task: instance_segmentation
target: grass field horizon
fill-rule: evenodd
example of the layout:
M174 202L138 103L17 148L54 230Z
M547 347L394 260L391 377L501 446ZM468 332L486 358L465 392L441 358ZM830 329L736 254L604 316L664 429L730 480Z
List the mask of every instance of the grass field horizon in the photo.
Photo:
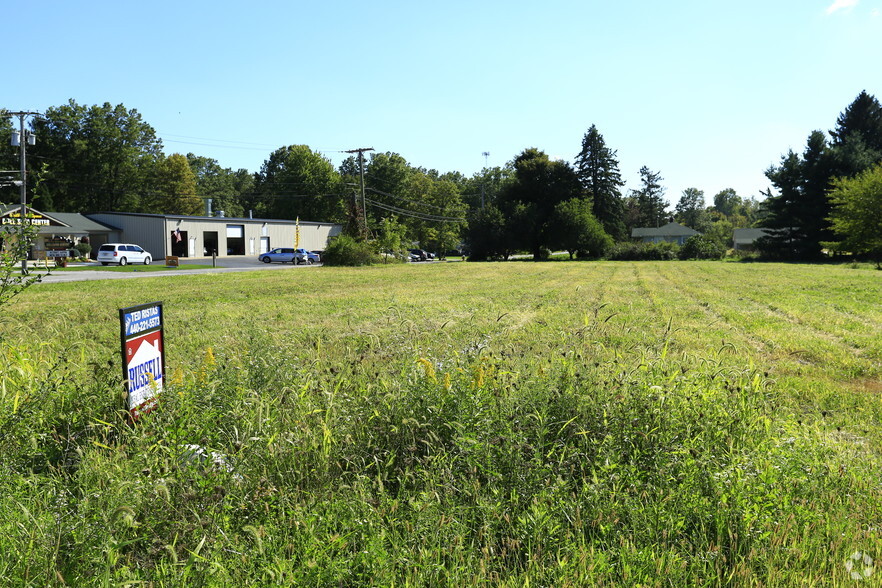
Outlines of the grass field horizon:
M577 262L569 263L467 263L238 273L36 285L3 307L0 328L0 583L12 585L425 585L818 585L850 585L858 578L882 578L880 463L882 436L882 280L878 271L837 266L702 262ZM168 386L160 408L133 427L122 416L118 308L156 301L164 302ZM192 460L186 448L197 444L219 459Z

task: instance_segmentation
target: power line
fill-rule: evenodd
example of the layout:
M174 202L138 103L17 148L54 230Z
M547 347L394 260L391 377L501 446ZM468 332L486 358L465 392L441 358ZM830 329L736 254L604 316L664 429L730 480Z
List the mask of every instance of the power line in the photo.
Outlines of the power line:
M377 208L378 208L404 216L408 216L422 220L440 222L466 222L465 218L443 216L426 214L408 210L372 200L367 199L366 202Z
M427 203L418 201L411 200L398 196L369 187L367 187L366 190L385 196L406 202L410 204L432 208L439 210L445 210L445 208Z

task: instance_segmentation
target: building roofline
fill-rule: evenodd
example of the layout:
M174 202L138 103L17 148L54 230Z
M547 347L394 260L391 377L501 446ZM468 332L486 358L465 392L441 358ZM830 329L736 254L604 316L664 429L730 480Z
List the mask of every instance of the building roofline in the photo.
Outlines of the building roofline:
M211 216L171 215L147 213L114 212L108 211L100 211L96 212L83 213L84 216L99 215L133 216L138 217L156 218L168 220L215 221L235 221L268 222L288 224L293 225L299 223L301 225L339 225L339 222L321 221L296 221L296 220L249 217Z

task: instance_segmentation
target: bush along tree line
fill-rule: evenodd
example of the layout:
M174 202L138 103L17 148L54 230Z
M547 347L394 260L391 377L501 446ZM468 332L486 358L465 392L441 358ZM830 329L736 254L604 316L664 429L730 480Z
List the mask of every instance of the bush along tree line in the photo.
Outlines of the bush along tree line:
M136 110L108 104L87 106L71 101L29 121L40 140L29 151L30 202L38 209L63 212L115 211L201 215L207 199L230 216L307 219L344 224L345 233L357 241L366 241L387 261L402 258L406 247L417 246L443 254L465 247L473 260L508 259L513 253L527 253L540 260L554 250L566 251L571 258L707 258L731 248L734 228L763 227L769 235L757 243L761 255L775 259L815 259L825 251L856 253L882 258L882 251L865 196L879 198L873 187L882 161L882 108L876 98L863 91L839 116L831 132L812 131L803 154L789 152L765 172L772 186L763 193L764 199L744 198L731 189L721 191L706 205L704 191L688 187L670 210L661 173L643 165L638 186L625 192L616 154L593 124L584 135L573 164L553 159L537 148L527 148L503 167L487 167L472 176L414 166L396 152L371 153L364 164L364 195L359 188L362 172L356 157L349 157L336 168L328 158L304 145L286 145L270 153L258 172L225 168L215 160L190 153L165 155L161 139ZM684 248L630 243L632 228L661 226L672 220L697 230L703 237ZM18 153L8 142L13 124L7 116L0 125L0 168L16 169ZM17 202L19 193L12 186L0 186L0 202ZM362 263L362 248L353 249L352 263Z

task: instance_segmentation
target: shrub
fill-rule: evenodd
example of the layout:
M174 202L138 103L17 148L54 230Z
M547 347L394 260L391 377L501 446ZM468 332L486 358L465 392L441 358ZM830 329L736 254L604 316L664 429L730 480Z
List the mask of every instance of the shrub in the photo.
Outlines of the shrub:
M606 255L614 246L614 241L612 237L601 229L586 236L585 243L585 248L578 250L577 257L581 259L599 259Z
M696 235L688 238L679 252L679 258L684 260L687 259L719 259L723 256L724 252L723 248L715 241L700 235Z
M88 256L92 249L91 245L87 242L80 242L75 245L74 248L77 252L79 257L88 257Z
M323 265L332 266L358 266L371 265L375 260L375 254L370 244L362 241L358 241L351 237L346 235L340 235L330 242L322 257Z
M617 244L611 248L608 255L608 259L620 261L642 261L640 260L652 261L673 260L678 259L679 246L674 243L668 242L653 243L635 242L623 242Z

